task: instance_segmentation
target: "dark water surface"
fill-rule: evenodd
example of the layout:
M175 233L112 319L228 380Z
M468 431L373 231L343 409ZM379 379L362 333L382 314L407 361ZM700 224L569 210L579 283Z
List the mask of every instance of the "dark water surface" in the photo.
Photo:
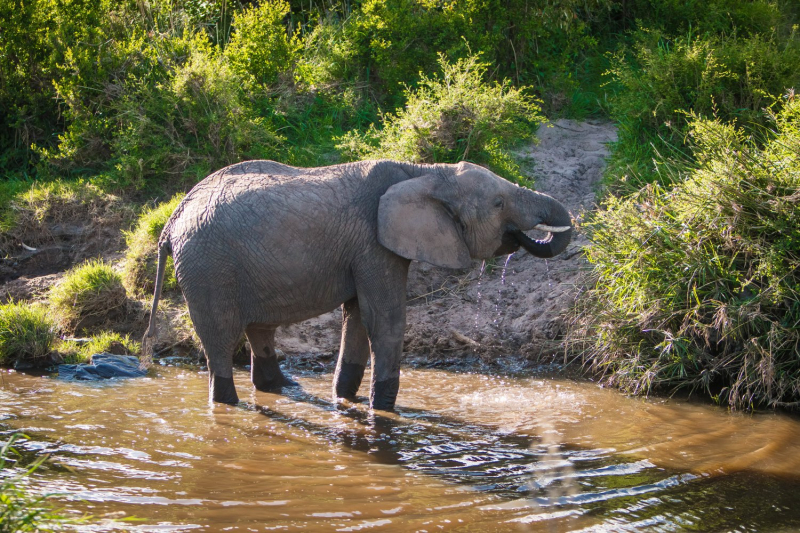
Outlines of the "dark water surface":
M58 505L99 517L95 526L81 530L209 531L800 531L800 421L780 414L732 414L718 408L675 401L632 399L589 383L410 370L404 371L397 415L373 416L361 405L337 408L329 402L331 375L297 375L303 389L284 396L253 392L243 371L234 376L245 403L235 407L207 405L206 374L178 368L158 368L158 377L96 385L3 372L0 387L0 427L4 436L21 429L32 438L18 446L29 454L51 454L51 466L36 475L31 490L60 493ZM120 512L144 519L132 524L114 524L101 517Z

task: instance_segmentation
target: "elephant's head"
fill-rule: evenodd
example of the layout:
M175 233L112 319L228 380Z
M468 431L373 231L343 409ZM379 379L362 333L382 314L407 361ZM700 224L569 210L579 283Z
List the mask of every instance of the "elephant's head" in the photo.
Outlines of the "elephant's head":
M378 214L378 237L381 244L401 256L451 268L467 268L471 259L485 259L514 252L521 246L535 256L545 258L553 257L564 250L570 241L572 229L570 216L564 206L550 196L517 186L476 165L468 163L454 165L436 165L427 167L428 173L395 184L381 197ZM533 229L547 231L550 235L541 241L532 239L523 232Z

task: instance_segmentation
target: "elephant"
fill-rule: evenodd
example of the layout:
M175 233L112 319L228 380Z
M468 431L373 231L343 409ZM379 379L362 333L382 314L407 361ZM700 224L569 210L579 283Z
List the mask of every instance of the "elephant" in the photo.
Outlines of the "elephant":
M570 241L573 226L567 209L554 198L511 183L480 166L465 162L457 164L419 164L382 160L364 161L317 168L298 168L271 161L257 160L238 163L214 172L191 189L165 224L159 239L156 282L148 329L142 342L149 354L156 339L156 314L168 254L173 256L176 277L207 359L210 402L239 403L232 372L232 358L244 331L251 348L251 380L258 391L275 391L298 385L281 371L276 357L274 337L277 326L298 322L342 307L343 321L340 350L333 381L333 396L355 401L368 361L372 364L370 408L393 411L399 388L400 366L406 319L406 282L411 260L457 269L469 267L472 259L486 259L515 252L521 247L537 257L550 258L563 251ZM523 232L534 229L550 232L544 240L534 240Z

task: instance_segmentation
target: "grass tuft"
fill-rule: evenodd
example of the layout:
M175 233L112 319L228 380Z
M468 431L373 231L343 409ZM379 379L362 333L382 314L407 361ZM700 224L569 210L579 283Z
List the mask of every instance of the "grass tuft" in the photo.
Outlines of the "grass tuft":
M45 306L11 302L0 306L0 365L9 365L19 361L26 361L36 363L45 359L50 352L57 337L57 327Z
M123 267L123 280L125 288L132 294L145 295L153 292L156 275L158 239L167 221L185 195L181 193L151 209L146 210L139 218L133 231L125 233L127 249ZM167 261L163 290L171 290L176 288L177 284L174 273L174 264L171 255Z
M69 333L88 331L119 317L125 312L127 298L120 274L115 271L111 265L101 260L92 260L70 270L61 281L51 288L48 298L59 325L63 330Z
M100 353L111 353L121 355L133 355L141 352L141 347L140 343L133 341L128 334L122 335L115 332L103 331L93 336L86 342L77 342L73 340L67 340L60 343L58 349L64 359L64 363L71 364L83 363L88 362L93 355Z

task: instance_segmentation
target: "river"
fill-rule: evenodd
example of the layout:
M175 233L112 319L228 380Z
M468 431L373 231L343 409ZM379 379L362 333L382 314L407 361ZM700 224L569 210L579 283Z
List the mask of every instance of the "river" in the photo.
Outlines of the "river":
M158 367L149 378L98 384L73 382L3 371L0 392L0 428L4 437L21 430L31 437L17 445L27 455L50 454L50 461L32 479L29 491L57 494L53 502L69 511L94 515L86 531L442 531L790 531L800 528L800 420L781 414L743 414L679 400L631 398L591 383L552 378L495 376L428 370L403 370L397 414L376 417L361 405L334 406L330 400L331 374L294 374L303 387L284 395L250 392L247 372L237 371L235 378L243 402L239 406L207 405L207 374L186 368ZM122 514L142 519L123 524L108 519Z

